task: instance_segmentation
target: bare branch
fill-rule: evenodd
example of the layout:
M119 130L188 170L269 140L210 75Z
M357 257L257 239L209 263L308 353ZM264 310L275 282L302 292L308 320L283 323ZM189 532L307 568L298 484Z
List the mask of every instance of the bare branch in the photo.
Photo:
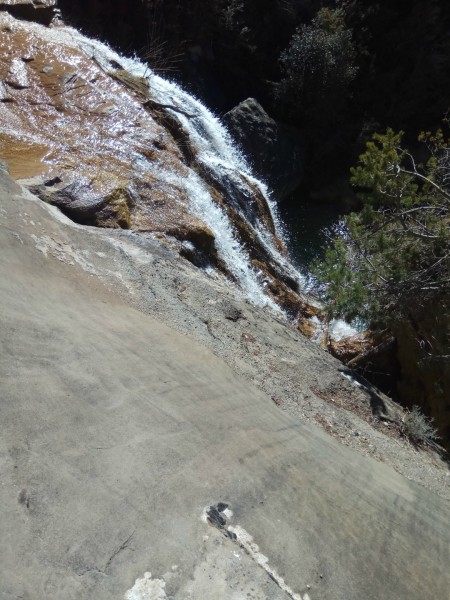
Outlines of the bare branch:
M400 166L399 172L417 177L423 181L429 184L433 187L440 193L450 202L450 194L445 191L442 187L438 185L429 178L417 171L410 171L401 167Z

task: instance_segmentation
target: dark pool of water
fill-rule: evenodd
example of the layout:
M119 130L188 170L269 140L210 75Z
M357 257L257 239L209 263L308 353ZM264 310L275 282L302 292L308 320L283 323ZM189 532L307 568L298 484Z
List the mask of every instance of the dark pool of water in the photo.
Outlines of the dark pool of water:
M342 206L337 203L331 203L315 202L311 200L303 201L298 200L280 204L278 210L286 232L288 245L293 261L298 268L303 271L308 269L308 265L316 258L324 258L326 235L324 230L331 227L337 223L342 212Z

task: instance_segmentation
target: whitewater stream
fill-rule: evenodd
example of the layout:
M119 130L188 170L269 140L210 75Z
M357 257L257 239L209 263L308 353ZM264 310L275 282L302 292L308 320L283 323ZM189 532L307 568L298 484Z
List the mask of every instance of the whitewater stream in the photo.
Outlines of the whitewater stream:
M198 100L180 88L177 84L162 78L137 59L122 56L103 43L88 38L71 27L43 27L34 23L27 23L26 37L20 32L13 43L5 36L4 46L10 45L11 66L7 75L28 104L14 115L15 103L10 105L10 123L3 135L15 137L16 155L23 155L23 140L46 153L41 161L63 171L70 182L89 179L93 173L105 173L96 190L107 198L113 185L132 172L135 179L126 185L136 197L139 223L137 230L146 231L158 226L169 234L177 225L177 217L187 211L197 224L204 223L212 235L218 260L251 303L278 311L282 310L268 289L278 279L288 292L307 293L307 277L291 264L289 257L283 254L279 241L285 238L275 205L265 184L254 177L247 162L219 119ZM156 123L143 114L142 103L124 90L116 79L119 71L146 85L145 95L166 111L195 151L195 165L185 161L179 167L174 161L176 150L160 159L148 155L148 149L154 141ZM212 189L221 190L222 204L213 197ZM22 26L5 15L13 30ZM19 133L18 118L25 124ZM30 46L35 49L32 56L27 50ZM38 111L35 106L50 106ZM145 185L144 196L138 188ZM159 205L167 206L158 213ZM246 242L241 237L244 229Z
M274 223L277 236L282 239L283 233L276 209L265 184L254 177L246 161L219 120L198 100L184 91L176 84L157 75L146 65L135 58L125 58L101 42L87 38L74 29L66 27L45 30L50 41L80 49L101 66L106 73L112 73L120 68L132 75L146 80L152 97L161 104L173 106L172 114L186 132L197 152L196 157L221 185L227 190L230 201L239 196L252 194L252 188L256 187L264 197ZM232 224L227 214L213 199L205 184L195 170L190 169L187 177L178 175L175 171L158 169L156 175L158 179L184 189L190 200L189 208L192 214L206 224L214 234L218 254L249 300L256 305L267 305L279 311L279 306L265 293L264 277L252 267L247 252L237 238ZM261 244L279 267L298 283L301 290L306 280L276 248L270 234L257 215L245 214L236 202L234 207L244 216ZM151 171L156 168L147 163L146 168Z

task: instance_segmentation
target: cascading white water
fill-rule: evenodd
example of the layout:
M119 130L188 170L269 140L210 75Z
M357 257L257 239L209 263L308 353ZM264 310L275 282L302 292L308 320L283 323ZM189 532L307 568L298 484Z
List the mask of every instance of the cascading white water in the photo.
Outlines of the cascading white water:
M187 192L190 199L190 208L193 214L199 217L213 232L215 236L215 241L219 254L229 270L236 278L242 289L252 302L257 305L267 305L279 312L279 307L269 298L264 294L264 290L258 278L258 274L251 267L248 256L235 237L229 220L226 214L212 199L201 179L195 172L191 170L188 178L182 179L170 172L159 173L159 176L169 183L173 183L182 188Z
M282 230L275 206L271 199L266 185L254 177L245 159L234 143L224 126L201 102L183 90L175 83L164 79L154 73L145 65L135 58L131 59L119 55L107 46L94 40L90 40L73 30L73 34L80 47L91 56L107 71L113 71L119 65L132 75L146 78L153 99L166 106L171 105L175 107L173 115L189 135L192 144L196 149L196 158L223 183L225 188L243 189L251 196L251 186L256 186L265 199L279 237L283 237ZM212 230L219 255L239 283L242 290L255 305L268 305L277 311L281 310L265 293L263 283L260 276L252 267L247 253L235 236L230 220L222 208L215 203L206 187L196 172L191 169L188 178L179 178L173 173L158 171L158 177L185 190L190 198L190 211ZM263 224L257 222L252 226L261 244L273 259L294 280L298 280L300 287L305 280L275 247L271 238Z

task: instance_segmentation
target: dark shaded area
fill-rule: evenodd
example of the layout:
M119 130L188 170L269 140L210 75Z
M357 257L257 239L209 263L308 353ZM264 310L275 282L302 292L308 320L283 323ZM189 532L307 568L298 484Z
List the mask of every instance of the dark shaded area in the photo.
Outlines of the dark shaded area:
M93 0L58 0L58 5L67 24L72 25L82 30L86 34L93 36L103 41L107 41L112 47L118 48L129 54L135 52L146 43L149 20L147 8L141 0Z
M294 195L279 206L279 213L284 226L290 248L291 255L297 267L303 270L315 259L323 259L327 237L326 231L333 227L341 215L347 211L346 206L335 202L330 203L322 202L319 208L314 200L307 198L299 203Z
M406 131L406 141L414 140L419 130L436 128L448 108L450 95L450 5L439 0L400 0L394 3L368 2L349 0L338 4L344 9L346 26L351 30L356 56L357 75L344 97L332 102L320 119L311 119L311 115L286 109L286 104L275 97L273 88L284 77L279 58L289 45L299 25L310 23L321 7L336 8L336 3L324 0L194 0L187 2L176 0L77 0L60 0L59 5L68 22L128 53L136 52L157 70L176 78L218 112L225 113L247 98L254 97L276 121L304 130L307 162L305 179L296 196L304 197L311 194L318 199L335 200L349 194L349 190L334 184L348 180L348 167L355 162L365 142L375 130L383 130L388 126Z
M57 178L42 184L30 185L30 190L44 201L56 206L69 218L80 224L93 226L97 225L98 216L99 212L106 208L109 200L102 195L97 195L93 192L88 183L83 181L67 184Z

